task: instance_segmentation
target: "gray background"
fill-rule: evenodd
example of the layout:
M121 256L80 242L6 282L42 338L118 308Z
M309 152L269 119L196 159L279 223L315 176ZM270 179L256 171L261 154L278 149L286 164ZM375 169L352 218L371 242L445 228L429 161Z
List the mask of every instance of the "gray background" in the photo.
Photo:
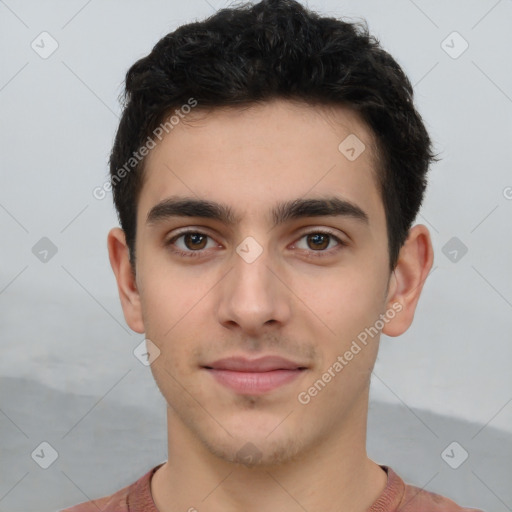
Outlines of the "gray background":
M165 404L149 372L132 354L144 337L130 331L124 321L106 251L106 234L117 222L110 195L97 201L91 192L108 178L107 160L120 112L118 100L126 70L135 60L147 54L158 39L182 23L206 16L228 3L211 0L171 1L72 0L64 1L0 0L0 225L2 240L0 247L0 512L53 512L59 508L114 492L166 459ZM512 510L512 342L511 222L512 206L511 138L512 132L512 1L355 1L326 0L310 2L309 6L327 15L367 19L371 31L404 68L415 87L416 102L443 160L432 167L427 197L417 221L430 227L436 256L411 329L399 338L383 338L372 384L368 448L375 461L390 465L408 482L448 496L463 504L499 512ZM44 457L30 456L45 440L59 455L47 470L38 465ZM454 440L457 444L449 459L454 466L467 451L469 458L455 470L440 455ZM47 31L59 46L51 56L40 57L53 43L42 32ZM58 252L38 253L49 244L47 237Z

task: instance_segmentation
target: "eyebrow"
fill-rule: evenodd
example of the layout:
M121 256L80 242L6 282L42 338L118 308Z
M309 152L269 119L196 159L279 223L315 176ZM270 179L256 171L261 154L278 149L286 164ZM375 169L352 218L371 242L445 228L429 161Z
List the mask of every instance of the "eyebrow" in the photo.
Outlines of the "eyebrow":
M315 198L297 199L284 202L277 204L271 211L273 228L290 220L312 217L331 216L347 217L355 219L369 225L369 218L367 213L355 204L349 201L335 196L319 199ZM225 204L203 199L198 199L190 197L173 196L163 200L152 207L147 216L146 225L155 225L173 217L195 217L216 220L228 225L233 226L240 222L241 218L235 214L231 207Z

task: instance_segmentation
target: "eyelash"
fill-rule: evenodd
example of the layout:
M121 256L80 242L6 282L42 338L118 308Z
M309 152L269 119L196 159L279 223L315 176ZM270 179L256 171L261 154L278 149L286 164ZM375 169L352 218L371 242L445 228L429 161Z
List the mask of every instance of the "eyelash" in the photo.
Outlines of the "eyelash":
M319 234L328 236L338 242L338 245L328 251L324 250L314 251L308 251L307 257L315 258L320 257L324 257L326 254L331 255L333 250L335 252L348 245L347 243L342 240L333 233L327 230L328 231L313 231L302 234L299 240L309 235ZM213 238L205 233L195 230L186 230L174 236L165 243L165 245L170 247L180 238L188 234L196 234L205 236L209 238ZM175 248L171 248L172 251L179 256L188 257L204 257L204 249L193 251L185 251Z

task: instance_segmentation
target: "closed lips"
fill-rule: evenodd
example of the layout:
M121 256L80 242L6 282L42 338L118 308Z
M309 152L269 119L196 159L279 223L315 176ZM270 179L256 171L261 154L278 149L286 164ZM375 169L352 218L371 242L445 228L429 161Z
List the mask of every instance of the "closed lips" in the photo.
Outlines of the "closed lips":
M202 367L209 369L242 372L252 372L250 373L266 372L278 370L301 370L306 369L306 366L296 362L277 356L267 356L252 360L240 357L231 357L218 360Z

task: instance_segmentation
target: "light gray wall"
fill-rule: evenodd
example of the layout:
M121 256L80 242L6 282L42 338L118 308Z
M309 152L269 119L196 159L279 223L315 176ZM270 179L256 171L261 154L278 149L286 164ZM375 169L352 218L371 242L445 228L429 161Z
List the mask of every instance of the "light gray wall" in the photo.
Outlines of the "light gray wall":
M110 196L98 201L91 192L107 180L107 160L120 110L117 100L126 69L147 53L160 37L184 22L209 15L228 1L59 1L0 0L0 226L2 237L0 248L0 512L49 511L117 490L165 459L165 406L148 370L131 353L144 337L130 331L124 321L106 251L106 232L117 223ZM512 1L323 0L308 5L328 15L367 19L371 31L401 64L415 86L417 104L443 160L431 168L429 191L417 221L429 226L436 254L434 268L426 283L412 328L400 338L383 338L372 386L368 451L377 461L390 465L412 483L449 496L465 504L499 512L512 509L512 342L512 235L512 64ZM44 440L58 452L58 459L44 471L30 456ZM454 471L440 455L454 440L456 458L468 451L469 459ZM45 236L58 250L46 263L39 260L32 251ZM59 44L54 53L43 59L31 46L44 55L53 45L44 30Z

